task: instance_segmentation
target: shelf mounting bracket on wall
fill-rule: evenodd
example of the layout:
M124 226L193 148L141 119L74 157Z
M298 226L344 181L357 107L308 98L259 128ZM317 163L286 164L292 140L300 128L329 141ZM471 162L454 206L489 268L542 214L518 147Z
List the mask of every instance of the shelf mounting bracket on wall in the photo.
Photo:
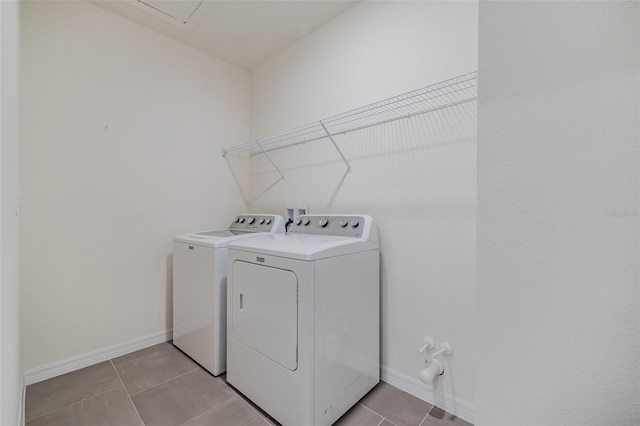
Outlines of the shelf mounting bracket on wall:
M330 133L325 125L322 120L319 120L319 122L324 131L331 142L335 148L338 152L347 167L347 172L351 172L351 166L350 164L336 143L331 133Z
M266 156L275 168L280 175L280 179L278 180L283 180L285 176L284 175L278 166L263 146L257 139L255 143L260 147L262 151Z

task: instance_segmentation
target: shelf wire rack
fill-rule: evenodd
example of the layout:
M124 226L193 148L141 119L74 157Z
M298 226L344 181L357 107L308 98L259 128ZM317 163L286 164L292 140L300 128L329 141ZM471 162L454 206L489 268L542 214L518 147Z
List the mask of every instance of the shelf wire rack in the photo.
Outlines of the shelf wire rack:
M223 149L223 157L230 153L248 155L265 154L283 178L284 176L269 154L271 151L328 138L341 156L350 172L351 167L336 143L333 136L343 134L394 121L428 113L473 101L477 99L477 71L469 73L361 107L314 122L287 130L252 142Z

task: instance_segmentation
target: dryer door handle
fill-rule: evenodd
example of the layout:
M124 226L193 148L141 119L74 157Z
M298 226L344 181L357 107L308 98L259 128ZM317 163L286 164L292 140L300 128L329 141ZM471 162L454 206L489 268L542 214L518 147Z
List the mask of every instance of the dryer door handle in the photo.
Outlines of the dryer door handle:
M241 312L243 308L243 306L244 297L243 293L239 293L239 308Z

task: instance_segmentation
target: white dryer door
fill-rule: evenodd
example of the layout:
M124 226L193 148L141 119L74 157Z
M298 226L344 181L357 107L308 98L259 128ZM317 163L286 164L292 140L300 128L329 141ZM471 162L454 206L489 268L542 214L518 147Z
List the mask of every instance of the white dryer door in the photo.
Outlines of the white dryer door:
M232 316L232 331L235 338L239 341L284 367L292 371L297 370L297 351L298 311L297 301L298 284L296 275L291 271L239 261L235 261L233 265Z

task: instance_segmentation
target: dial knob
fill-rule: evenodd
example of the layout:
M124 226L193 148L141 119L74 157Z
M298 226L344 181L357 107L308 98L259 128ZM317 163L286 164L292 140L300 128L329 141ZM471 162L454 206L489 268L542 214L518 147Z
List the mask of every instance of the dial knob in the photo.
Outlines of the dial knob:
M351 226L352 228L356 228L358 227L360 223L359 224L359 220L352 220L351 222Z
M302 219L300 218L299 218L295 221L295 225L298 226L302 223Z
M328 220L327 218L323 218L319 221L319 225L322 227L326 227L327 226L329 221Z
M308 226L310 223L310 219L308 218L306 218L303 220L303 224L306 226Z
M340 222L340 226L343 228L347 226L348 225L348 221L346 220L341 220Z
M265 222L268 226L272 221L270 218L267 218Z
M256 219L254 217L250 217L248 220L248 224L252 224L254 223Z
M245 222L245 218L243 217L240 218L240 223L244 223Z
M235 219L235 223L239 223L240 221L240 217L238 217Z
M261 223L261 225L265 223L265 218L261 218L259 222L260 225Z

